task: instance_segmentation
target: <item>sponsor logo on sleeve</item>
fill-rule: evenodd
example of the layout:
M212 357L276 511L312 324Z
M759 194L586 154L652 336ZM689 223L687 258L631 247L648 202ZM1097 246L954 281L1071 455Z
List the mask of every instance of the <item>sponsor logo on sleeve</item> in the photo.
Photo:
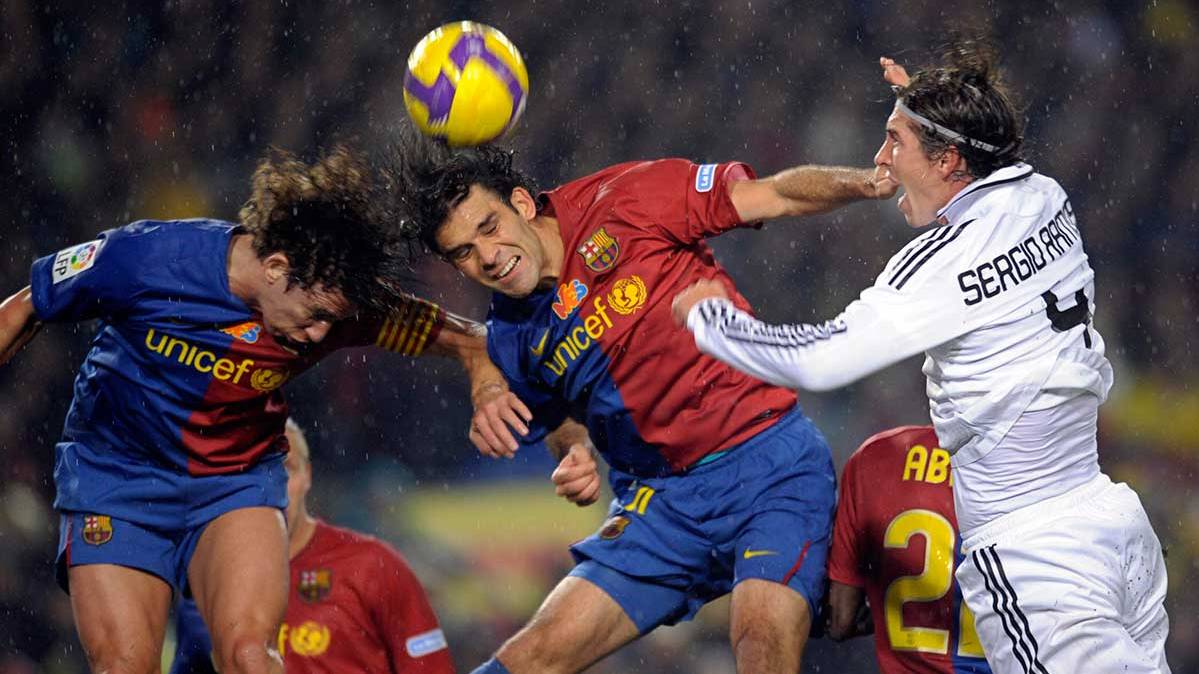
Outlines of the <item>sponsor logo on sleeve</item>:
M89 269L93 266L103 244L103 240L95 240L65 249L57 253L54 259L52 267L52 283L56 284L73 277Z
M618 258L620 251L619 243L606 232L605 228L601 227L577 248L577 253L582 256L587 267L594 272L599 273L609 270L614 266Z
M414 658L418 658L441 650L447 648L447 643L443 631L439 628L431 630L411 637L406 640L406 649L409 656Z
M695 187L696 191L700 193L705 193L710 191L714 186L717 164L705 164L700 166L696 174Z

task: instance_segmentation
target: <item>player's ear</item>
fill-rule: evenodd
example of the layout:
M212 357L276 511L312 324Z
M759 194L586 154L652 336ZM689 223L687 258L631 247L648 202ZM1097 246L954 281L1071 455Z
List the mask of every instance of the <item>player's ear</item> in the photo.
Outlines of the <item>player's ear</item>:
M527 189L518 185L512 191L509 197L509 202L515 211L526 220L532 220L536 215L536 203L535 199Z
M968 168L965 160L956 146L950 145L940 155L937 162L937 169L942 178L948 180L952 179L957 175L961 175L968 174Z
M281 280L286 282L290 269L290 261L284 253L275 251L262 260L264 273L268 282L273 285Z

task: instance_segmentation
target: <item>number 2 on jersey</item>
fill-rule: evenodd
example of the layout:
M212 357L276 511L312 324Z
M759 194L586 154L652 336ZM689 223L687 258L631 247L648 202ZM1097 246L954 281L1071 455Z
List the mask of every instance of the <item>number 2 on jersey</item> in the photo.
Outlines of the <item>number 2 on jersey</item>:
M910 602L929 602L941 600L952 587L956 534L949 520L937 512L924 509L912 509L900 513L889 524L884 535L885 548L907 548L914 536L922 536L925 541L924 569L918 576L905 576L895 579L886 589L884 600L885 621L888 639L893 649L945 654L949 651L950 630L918 626L908 627L903 624L903 605ZM974 625L974 616L963 601L960 612L958 655L983 658L983 653Z

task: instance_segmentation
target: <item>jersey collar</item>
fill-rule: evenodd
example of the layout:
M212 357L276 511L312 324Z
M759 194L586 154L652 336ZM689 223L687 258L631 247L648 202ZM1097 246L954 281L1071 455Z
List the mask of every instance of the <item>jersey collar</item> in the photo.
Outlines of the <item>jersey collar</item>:
M1030 165L1021 162L998 169L987 176L970 184L953 197L947 204L938 211L936 221L932 224L943 225L952 221L963 212L984 192L991 188L1004 184L1023 180L1032 175L1034 171Z

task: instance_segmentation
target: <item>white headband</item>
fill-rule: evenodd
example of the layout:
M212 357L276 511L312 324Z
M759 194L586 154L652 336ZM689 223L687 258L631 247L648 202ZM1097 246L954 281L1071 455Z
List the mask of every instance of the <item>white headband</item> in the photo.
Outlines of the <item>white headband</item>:
M964 143L972 147L994 154L1001 152L998 146L974 139L952 130L912 111L900 98L896 98L896 105L897 109L923 126L954 142Z

